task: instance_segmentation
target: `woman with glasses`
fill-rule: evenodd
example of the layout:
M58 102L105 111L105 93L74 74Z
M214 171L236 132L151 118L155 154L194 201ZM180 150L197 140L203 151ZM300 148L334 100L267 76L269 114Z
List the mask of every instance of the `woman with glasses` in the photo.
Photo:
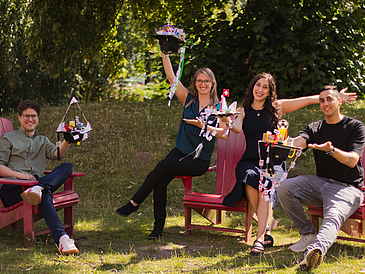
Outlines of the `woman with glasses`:
M230 128L233 132L238 133L243 129L246 139L246 149L244 154L238 163L236 169L236 182L235 186L229 194L224 198L223 205L231 207L242 197L247 197L257 216L258 224L258 233L250 254L253 255L261 255L264 251L264 247L269 247L273 245L274 240L267 232L267 226L269 217L273 217L269 202L265 198L259 188L259 181L260 177L259 170L258 140L262 139L263 133L273 130L276 126L279 119L283 114L294 111L311 104L315 104L319 103L319 96L315 95L291 99L283 99L277 100L275 80L272 75L267 73L261 73L254 78L249 85L244 98L244 102L242 107L237 110L242 113L236 117L235 124ZM357 99L356 93L345 93L347 88L341 91L342 100L346 102ZM271 189L271 182L267 185L267 189Z
M213 72L207 68L201 68L194 74L191 85L187 88L179 81L175 94L184 107L182 118L178 132L175 148L171 150L164 160L160 161L155 168L147 176L143 184L128 203L115 211L122 216L127 216L138 210L139 206L153 189L154 211L154 228L152 232L149 236L150 239L157 239L162 235L166 217L166 194L167 186L175 176L198 176L204 174L209 167L211 158L215 143L215 137L226 139L229 137L224 133L227 131L227 124L222 121L219 124L219 128L214 128L215 124L208 125L207 130L211 132L216 131L215 136L209 141L203 138L203 147L199 155L193 153L197 147L201 142L200 134L203 124L199 118L200 114L208 107L212 107L218 104L219 100L217 94L217 83ZM162 54L163 65L165 72L170 84L173 84L174 78L174 72L168 55Z

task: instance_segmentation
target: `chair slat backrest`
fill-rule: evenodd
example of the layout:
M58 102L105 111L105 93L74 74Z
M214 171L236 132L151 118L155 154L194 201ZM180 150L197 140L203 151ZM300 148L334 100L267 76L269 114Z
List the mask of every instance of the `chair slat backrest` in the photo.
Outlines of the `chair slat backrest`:
M13 132L13 127L11 121L8 120L4 118L0 117L0 139L4 133L9 132Z
M0 138L1 138L3 134L7 132L11 132L13 131L13 127L11 121L8 120L1 117L0 118ZM2 202L0 198L0 207L3 208L4 208L4 204Z
M245 137L243 131L238 134L231 132L227 140L217 139L217 159L216 182L216 194L227 195L233 188L236 182L235 172L235 168L238 162L241 158L245 150L246 146Z

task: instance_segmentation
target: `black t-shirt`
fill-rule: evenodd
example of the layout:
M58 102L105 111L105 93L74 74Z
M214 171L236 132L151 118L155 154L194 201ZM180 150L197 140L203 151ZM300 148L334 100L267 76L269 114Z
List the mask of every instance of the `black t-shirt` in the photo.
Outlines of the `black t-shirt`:
M322 177L329 178L352 185L359 188L363 185L364 172L361 161L365 140L365 128L363 122L345 116L338 124L327 124L325 120L314 122L308 125L308 127L299 134L306 140L307 145L313 143L322 144L328 141L331 141L334 147L347 152L354 151L360 155L360 159L355 167L351 168L341 163L331 156L322 151L314 149L313 150L316 166L316 175Z

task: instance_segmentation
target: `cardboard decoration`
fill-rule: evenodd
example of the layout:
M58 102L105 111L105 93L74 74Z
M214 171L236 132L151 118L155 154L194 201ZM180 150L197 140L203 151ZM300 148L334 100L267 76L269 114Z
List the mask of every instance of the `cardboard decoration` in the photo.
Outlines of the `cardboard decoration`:
M155 35L151 35L152 37L158 39L159 41L160 48L163 53L166 54L178 53L179 48L182 46L179 46L185 44L185 34L183 30L184 29L176 28L171 25L166 25L159 31L156 30L156 34Z
M168 106L170 106L173 97L176 91L178 86L178 82L180 81L182 74L184 62L185 50L185 32L180 28L176 28L171 25L166 25L159 31L156 30L156 34L151 36L159 40L160 49L165 55L176 53L180 53L180 60L179 64L178 69L174 78L173 84L171 85L170 90Z
M227 93L224 89L221 99L220 103L214 107L206 107L204 111L200 113L199 119L200 119L203 125L199 135L201 141L198 145L195 150L180 159L180 161L191 155L195 153L194 159L199 157L204 145L202 140L206 139L209 143L215 136L217 132L216 130L219 126L220 117L236 115L241 113L236 110L237 106L237 102L235 100L228 108L225 96L229 96L229 92ZM231 121L229 126L223 136L227 135L235 122ZM216 125L212 132L206 128L213 123L216 122ZM210 115L215 118L213 120L209 120Z
M293 139L288 136L288 130L289 124L285 119L278 120L277 129L275 129L273 134L269 131L263 134L262 140L258 140L259 168L260 174L259 191L264 192L262 194L266 201L272 202L271 198L282 181L286 179L290 170L295 167L295 163L297 159L301 154L301 148L293 146ZM288 169L279 177L275 167L280 166L289 158L293 158L295 156ZM266 160L262 159L262 152L266 151ZM270 180L272 184L270 188L268 187ZM266 168L263 167L266 163Z
M64 116L63 117L61 122L58 127L56 132L57 134L58 146L59 144L59 134L63 134L65 140L71 143L75 143L80 146L80 142L85 140L89 137L89 133L92 129L89 122L88 122L79 105L77 99L73 97L68 107ZM77 105L74 107L70 107L75 104Z

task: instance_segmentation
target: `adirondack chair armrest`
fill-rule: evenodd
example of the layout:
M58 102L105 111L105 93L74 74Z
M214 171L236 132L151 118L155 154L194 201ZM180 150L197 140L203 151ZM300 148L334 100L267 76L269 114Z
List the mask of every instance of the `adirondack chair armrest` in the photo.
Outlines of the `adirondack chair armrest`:
M22 180L12 179L0 178L0 184L18 185L22 186L23 190L23 191L30 187L38 184L40 182L36 181Z
M0 178L0 184L18 185L22 186L23 190L25 190L30 187L38 184L40 182L36 181L24 180L12 179ZM85 176L85 173L81 172L73 172L69 178L68 178L64 184L64 189L67 190L74 190L73 187L73 178L78 177ZM48 170L44 173L47 174L51 172L51 171Z
M180 178L182 181L184 185L185 190L185 194L191 193L192 191L192 178L197 176L174 176L174 178ZM206 173L216 171L216 166L212 166L211 168L210 166Z

